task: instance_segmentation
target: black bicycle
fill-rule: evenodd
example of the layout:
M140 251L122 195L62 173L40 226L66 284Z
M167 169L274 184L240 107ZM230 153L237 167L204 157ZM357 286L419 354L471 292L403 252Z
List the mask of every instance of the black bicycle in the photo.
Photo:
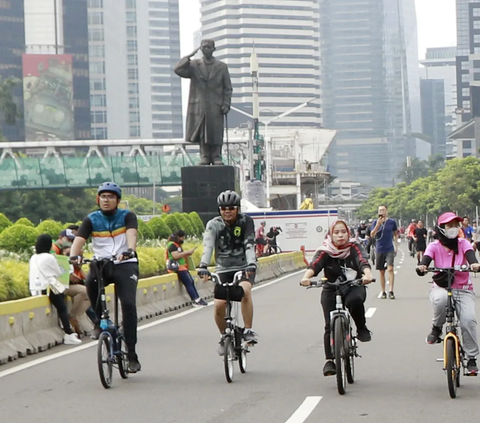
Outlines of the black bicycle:
M247 372L247 355L249 352L249 345L243 339L244 328L238 325L239 307L239 302L230 300L230 288L234 287L243 279L244 271L238 271L231 282L222 282L219 276L214 273L210 273L210 277L214 283L225 287L226 293L226 330L223 336L224 344L224 369L227 382L232 383L234 376L234 362L238 361L241 373Z
M428 268L426 272L447 273L447 292L446 315L446 334L443 340L444 346L444 357L436 360L444 363L444 368L447 378L447 384L450 397L455 399L458 386L460 388L460 379L462 367L464 376L477 376L477 373L469 373L467 369L467 360L460 340L458 319L456 317L455 301L452 286L455 271L466 272L473 272L467 265L448 268L437 268L439 267Z
M121 377L124 379L128 378L128 368L129 362L127 356L127 347L122 328L119 324L118 309L118 297L114 286L115 309L113 322L110 318L105 291L104 274L105 266L113 265L114 258L109 259L95 259L91 260L87 259L83 259L83 263L90 264L90 270L98 284L99 293L98 298L102 309L100 324L101 332L98 339L97 354L97 361L99 374L102 385L107 389L111 387L113 378L112 375L113 367L118 368Z
M361 286L363 283L363 279L358 279L345 282L344 278L339 278L334 282L330 282L325 279L318 281L311 281L311 285L306 289L315 288L320 288L326 286L331 286L336 288L336 309L330 312L330 327L331 345L334 350L334 354L336 370L336 376L337 388L340 395L344 395L346 391L347 381L351 384L354 383L354 361L356 357L362 358L358 353L357 340L353 333L352 326L352 319L348 309L344 306L340 290L344 285L355 286ZM371 280L375 283L375 278Z

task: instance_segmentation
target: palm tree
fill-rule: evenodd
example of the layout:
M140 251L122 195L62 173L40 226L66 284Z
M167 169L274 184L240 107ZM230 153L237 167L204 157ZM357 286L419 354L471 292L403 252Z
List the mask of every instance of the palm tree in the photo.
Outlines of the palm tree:
M17 105L13 98L12 92L15 87L21 83L21 80L17 78L11 76L5 79L0 76L0 115L5 124L12 125L16 124L16 120L20 115ZM0 129L0 141L5 141L1 128Z

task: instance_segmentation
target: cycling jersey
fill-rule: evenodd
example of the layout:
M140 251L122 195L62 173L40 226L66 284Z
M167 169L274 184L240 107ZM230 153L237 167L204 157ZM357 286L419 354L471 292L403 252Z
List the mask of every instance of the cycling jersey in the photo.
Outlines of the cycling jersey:
M217 265L216 272L219 273L242 270L251 265L255 265L256 259L254 247L255 241L254 239L255 235L253 219L249 215L239 214L236 222L232 225L227 225L220 216L211 219L207 224L203 240L204 250L199 267L207 266L210 262L212 254L215 250L215 258Z
M105 214L100 210L90 213L83 221L78 231L77 236L87 239L92 235L92 245L95 258L110 258L128 250L126 234L127 229L137 229L138 225L136 215L131 211L122 209L118 209L112 214ZM133 259L123 260L122 263L131 262L138 262L137 258L131 258Z

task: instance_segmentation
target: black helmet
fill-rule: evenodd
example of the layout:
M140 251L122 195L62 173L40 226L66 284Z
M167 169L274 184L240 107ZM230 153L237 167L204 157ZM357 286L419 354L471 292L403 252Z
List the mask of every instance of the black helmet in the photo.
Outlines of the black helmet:
M241 203L241 198L235 191L227 190L221 193L218 195L217 200L218 207L227 206L235 206L240 207Z
M122 196L122 191L120 187L120 186L113 182L103 182L99 187L97 191L97 195L99 195L104 192L111 192L116 194L119 200Z

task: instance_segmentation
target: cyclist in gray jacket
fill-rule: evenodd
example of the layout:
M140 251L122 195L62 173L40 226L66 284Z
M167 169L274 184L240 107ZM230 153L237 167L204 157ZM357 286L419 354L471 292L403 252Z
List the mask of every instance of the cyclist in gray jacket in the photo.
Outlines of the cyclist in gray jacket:
M258 342L257 335L252 329L253 315L253 304L251 291L256 271L256 260L254 246L255 233L253 220L250 216L240 213L241 198L236 192L228 190L221 193L217 199L220 215L210 220L207 224L203 240L204 250L198 270L198 276L202 278L208 277L207 267L210 262L213 253L215 250L216 271L222 282L231 282L235 273L240 270L244 271L243 280L235 287L230 287L229 296L232 301L240 301L245 328L244 333L244 340L252 345ZM214 318L221 335L218 351L219 356L224 354L224 334L226 327L225 317L226 311L226 292L224 287L216 285L214 293Z

